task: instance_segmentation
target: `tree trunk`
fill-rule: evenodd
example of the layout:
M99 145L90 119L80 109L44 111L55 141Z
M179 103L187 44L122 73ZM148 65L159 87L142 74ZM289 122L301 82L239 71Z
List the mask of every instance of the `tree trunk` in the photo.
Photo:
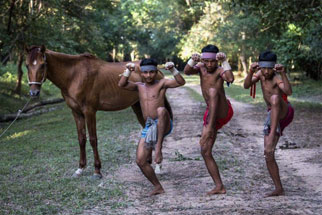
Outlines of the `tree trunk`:
M244 53L241 53L239 57L242 67L242 72L245 76L246 78L247 74L247 65Z
M14 8L15 2L15 0L12 0L11 3L9 11L9 14L7 28L7 34L10 35L11 31L11 22Z
M117 49L113 48L112 56L113 58L113 62L116 62L116 50Z
M18 61L17 70L17 81L16 86L14 92L19 95L21 95L21 82L23 74L22 67L23 62L24 58L24 53L22 52L20 52Z

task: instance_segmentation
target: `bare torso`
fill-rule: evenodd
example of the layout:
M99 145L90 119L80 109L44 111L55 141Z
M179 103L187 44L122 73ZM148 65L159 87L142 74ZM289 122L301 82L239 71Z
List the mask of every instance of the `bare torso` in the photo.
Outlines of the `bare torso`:
M210 92L209 90L212 88L216 90L218 94L219 98L218 97L219 102L219 106L218 111L216 114L217 117L222 118L226 116L227 114L228 109L228 105L226 101L227 100L224 89L223 85L224 81L220 76L220 72L222 71L222 67L215 69L217 70L211 73L207 72L206 68L201 66L199 76L200 74L201 87L202 93L207 105L209 105L209 101L211 97Z
M272 95L277 95L282 96L283 92L282 91L279 87L278 84L282 82L281 81L275 74L271 79L266 79L260 72L256 74L259 78L261 83L262 93L263 91L263 97L266 103L268 108L271 108L271 105L270 100Z
M139 96L144 119L145 119L146 121L147 117L151 117L152 119L156 119L158 115L156 110L160 107L164 107L165 106L164 102L166 90L163 86L163 82L162 78L160 81L156 81L152 84L140 83L137 84L138 88Z

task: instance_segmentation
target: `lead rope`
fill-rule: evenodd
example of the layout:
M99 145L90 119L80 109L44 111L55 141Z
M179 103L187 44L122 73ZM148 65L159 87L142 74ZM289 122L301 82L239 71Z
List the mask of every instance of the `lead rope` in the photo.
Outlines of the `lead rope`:
M0 139L13 124L18 118L23 111L27 106L28 105L32 98L30 96L30 98L21 110L20 109L18 110L16 118L12 121L10 125L4 130L0 136Z
M256 95L256 82L252 84L250 90L250 95L254 100L256 96ZM257 77L255 73L253 76L256 77Z

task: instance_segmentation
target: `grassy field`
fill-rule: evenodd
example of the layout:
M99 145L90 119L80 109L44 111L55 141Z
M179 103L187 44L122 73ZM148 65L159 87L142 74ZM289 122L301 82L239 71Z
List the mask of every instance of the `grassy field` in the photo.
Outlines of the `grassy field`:
M107 204L113 208L123 203L116 200L123 195L122 186L112 179L104 180L105 186L98 186L102 181L93 181L91 177L94 171L92 150L88 141L86 149L88 164L83 177L75 179L71 177L74 171L78 168L79 154L79 149L75 124L70 110L65 103L55 105L58 109L48 113L17 121L0 140L0 214L64 214L79 214L84 210L100 204ZM97 112L98 147L102 163L102 173L105 177L110 174L120 165L130 161L130 154L136 146L136 138L129 141L129 136L138 134L141 128L132 110L128 109L117 112ZM11 93L15 85L15 76L8 72L2 72L0 83L1 113L13 112L22 107L27 99L28 86L24 80L23 96L15 96ZM61 96L59 90L48 81L43 86L41 99ZM10 123L0 123L0 129L1 133Z
M117 207L119 203L113 202L113 198L122 195L122 188L114 181L109 181L110 185L103 188L98 186L101 181L93 181L89 178L93 173L93 154L89 143L87 141L87 149L88 167L83 177L74 180L71 176L78 166L79 150L75 125L69 109L64 103L62 109L23 120L19 120L0 141L0 214L54 214L58 213L75 214L109 199L112 206ZM102 165L102 172L105 176L122 164L129 161L131 152L135 146L135 141L130 142L125 134L138 133L140 127L131 109L117 112L98 112L97 117L98 142Z

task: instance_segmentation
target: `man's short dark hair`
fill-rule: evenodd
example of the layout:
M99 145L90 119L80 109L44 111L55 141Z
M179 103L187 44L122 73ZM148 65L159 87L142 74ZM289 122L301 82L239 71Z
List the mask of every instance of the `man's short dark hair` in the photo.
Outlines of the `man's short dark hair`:
M146 59L142 59L140 63L140 66L151 65L157 66L158 64L156 60L152 58L144 58Z
M277 60L277 56L274 52L270 51L266 51L262 52L259 56L259 61L272 61L276 62Z
M218 53L219 51L218 47L214 45L208 45L203 48L202 49L201 53L202 51L202 53L207 52L214 53Z

